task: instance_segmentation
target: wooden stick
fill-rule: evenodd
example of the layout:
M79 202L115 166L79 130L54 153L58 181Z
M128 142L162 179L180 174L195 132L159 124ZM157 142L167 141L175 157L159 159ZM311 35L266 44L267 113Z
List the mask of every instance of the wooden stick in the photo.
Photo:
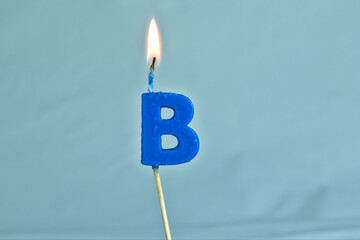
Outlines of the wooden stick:
M165 232L166 238L167 240L171 240L171 237L169 225L166 210L165 203L163 195L161 183L160 178L158 171L158 167L154 167L153 165L153 171L158 193L160 205L162 216Z

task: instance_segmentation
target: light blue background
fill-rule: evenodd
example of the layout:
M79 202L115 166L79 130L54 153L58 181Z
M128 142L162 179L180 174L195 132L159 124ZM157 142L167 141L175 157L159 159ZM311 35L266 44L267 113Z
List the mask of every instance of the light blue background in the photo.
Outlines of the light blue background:
M155 74L155 91L170 91L184 94L193 100L195 115L190 125L199 134L201 146L198 156L188 164L160 168L169 219L174 239L360 239L360 12L360 1L199 1L180 1L0 1L0 239L159 239L164 237L159 206L151 168L140 165L141 93L147 91L147 74L149 66L145 60L145 40L149 20L155 15L161 34L163 56Z

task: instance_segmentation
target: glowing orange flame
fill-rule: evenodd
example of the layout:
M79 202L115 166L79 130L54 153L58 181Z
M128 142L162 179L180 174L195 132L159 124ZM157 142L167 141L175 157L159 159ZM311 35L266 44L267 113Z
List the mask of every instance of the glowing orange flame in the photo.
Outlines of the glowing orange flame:
M148 61L153 58L155 57L158 61L160 58L160 39L158 31L157 25L154 18L152 18L151 22L150 22L148 34L147 45L147 59Z

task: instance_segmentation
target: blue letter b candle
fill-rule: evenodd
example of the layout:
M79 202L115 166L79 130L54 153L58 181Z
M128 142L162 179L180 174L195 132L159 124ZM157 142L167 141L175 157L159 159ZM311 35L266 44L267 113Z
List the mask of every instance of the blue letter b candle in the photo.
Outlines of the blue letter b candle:
M172 165L184 163L189 161L197 155L199 148L199 140L196 132L187 125L192 121L194 110L192 103L189 98L179 94L159 92L142 93L142 150L141 163L145 165L155 166L164 165ZM162 149L161 136L163 135L172 135L177 138L178 144L175 148L169 149ZM171 108L174 112L173 118L168 119L161 119L161 107Z

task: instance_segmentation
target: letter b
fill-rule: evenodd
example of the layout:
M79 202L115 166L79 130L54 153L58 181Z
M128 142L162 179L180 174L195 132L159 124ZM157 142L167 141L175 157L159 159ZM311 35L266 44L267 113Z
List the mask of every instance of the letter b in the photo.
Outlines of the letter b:
M199 148L199 140L197 135L194 130L187 126L191 122L194 112L193 106L189 98L179 94L158 92L142 93L142 153L141 160L142 164L152 166L181 164L189 161L197 155ZM169 149L162 149L161 136L166 134L175 136L178 140L178 144L175 148ZM168 119L161 119L161 107L171 108L174 112L173 118Z

